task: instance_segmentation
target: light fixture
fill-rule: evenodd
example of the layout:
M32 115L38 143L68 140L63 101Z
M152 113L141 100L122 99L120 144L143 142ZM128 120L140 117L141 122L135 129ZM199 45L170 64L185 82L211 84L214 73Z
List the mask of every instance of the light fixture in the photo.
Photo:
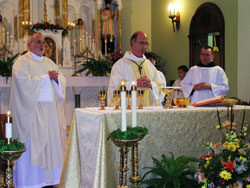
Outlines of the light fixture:
M168 7L169 15L169 17L172 21L174 33L175 31L175 27L174 23L176 23L176 29L179 30L180 26L180 12L177 10L176 10L175 6L170 3Z

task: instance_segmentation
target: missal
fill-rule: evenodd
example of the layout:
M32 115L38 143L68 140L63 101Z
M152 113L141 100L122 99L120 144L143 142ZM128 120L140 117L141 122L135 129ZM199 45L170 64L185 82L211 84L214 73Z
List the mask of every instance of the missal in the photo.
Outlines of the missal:
M194 107L206 106L210 106L210 105L214 106L216 104L220 103L224 100L224 96L220 96L212 98L211 98L204 100L199 101L193 104Z

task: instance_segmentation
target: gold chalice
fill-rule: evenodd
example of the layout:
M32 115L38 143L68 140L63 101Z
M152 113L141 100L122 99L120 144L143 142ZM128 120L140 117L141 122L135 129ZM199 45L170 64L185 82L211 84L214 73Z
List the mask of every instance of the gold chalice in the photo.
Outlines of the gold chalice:
M131 109L131 103L130 105L131 95L131 90L127 90L126 93L126 97L128 101L127 105L127 109Z
M167 108L173 108L172 103L172 98L175 88L167 87L169 88L163 88L163 92L165 93L166 97L166 102L164 106L162 107Z
M120 97L121 97L120 92L120 90L114 90L113 93L113 97L115 100L116 101L115 110L119 110L119 105L120 107L119 103Z
M106 91L104 90L100 90L98 93L98 99L99 99L101 104L100 109L101 110L105 110L104 106L104 102L106 98Z
M143 102L144 90L143 89L139 89L137 90L138 104L138 109L143 109Z

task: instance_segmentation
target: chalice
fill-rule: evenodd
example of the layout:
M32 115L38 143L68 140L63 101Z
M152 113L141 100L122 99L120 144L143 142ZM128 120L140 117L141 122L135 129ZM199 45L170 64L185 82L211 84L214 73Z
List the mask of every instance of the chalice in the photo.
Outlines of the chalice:
M130 105L131 95L131 90L127 90L126 93L126 97L128 101L127 105L127 109L131 109L131 103Z
M119 100L121 96L120 94L120 90L114 90L113 93L113 97L115 100L116 101L115 110L119 110L119 105L120 107L119 103Z
M166 96L166 102L164 106L162 107L167 108L173 108L172 103L172 97L175 89L178 89L174 87L166 87L168 88L163 88L163 91Z
M101 105L100 106L100 110L105 110L104 106L104 102L106 98L106 91L104 90L100 90L98 93L98 98L100 101Z
M138 104L138 109L143 109L143 102L144 90L143 89L139 89L137 90Z

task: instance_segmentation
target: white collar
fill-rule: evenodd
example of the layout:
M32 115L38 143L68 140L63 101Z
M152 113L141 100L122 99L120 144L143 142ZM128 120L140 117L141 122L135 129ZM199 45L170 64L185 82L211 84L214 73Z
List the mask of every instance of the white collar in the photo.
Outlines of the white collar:
M141 62L145 60L147 58L143 55L144 56L140 58L136 56L131 52L126 52L125 55L125 57L136 62Z
M29 52L33 59L39 61L43 61L43 56L39 56L30 51Z

